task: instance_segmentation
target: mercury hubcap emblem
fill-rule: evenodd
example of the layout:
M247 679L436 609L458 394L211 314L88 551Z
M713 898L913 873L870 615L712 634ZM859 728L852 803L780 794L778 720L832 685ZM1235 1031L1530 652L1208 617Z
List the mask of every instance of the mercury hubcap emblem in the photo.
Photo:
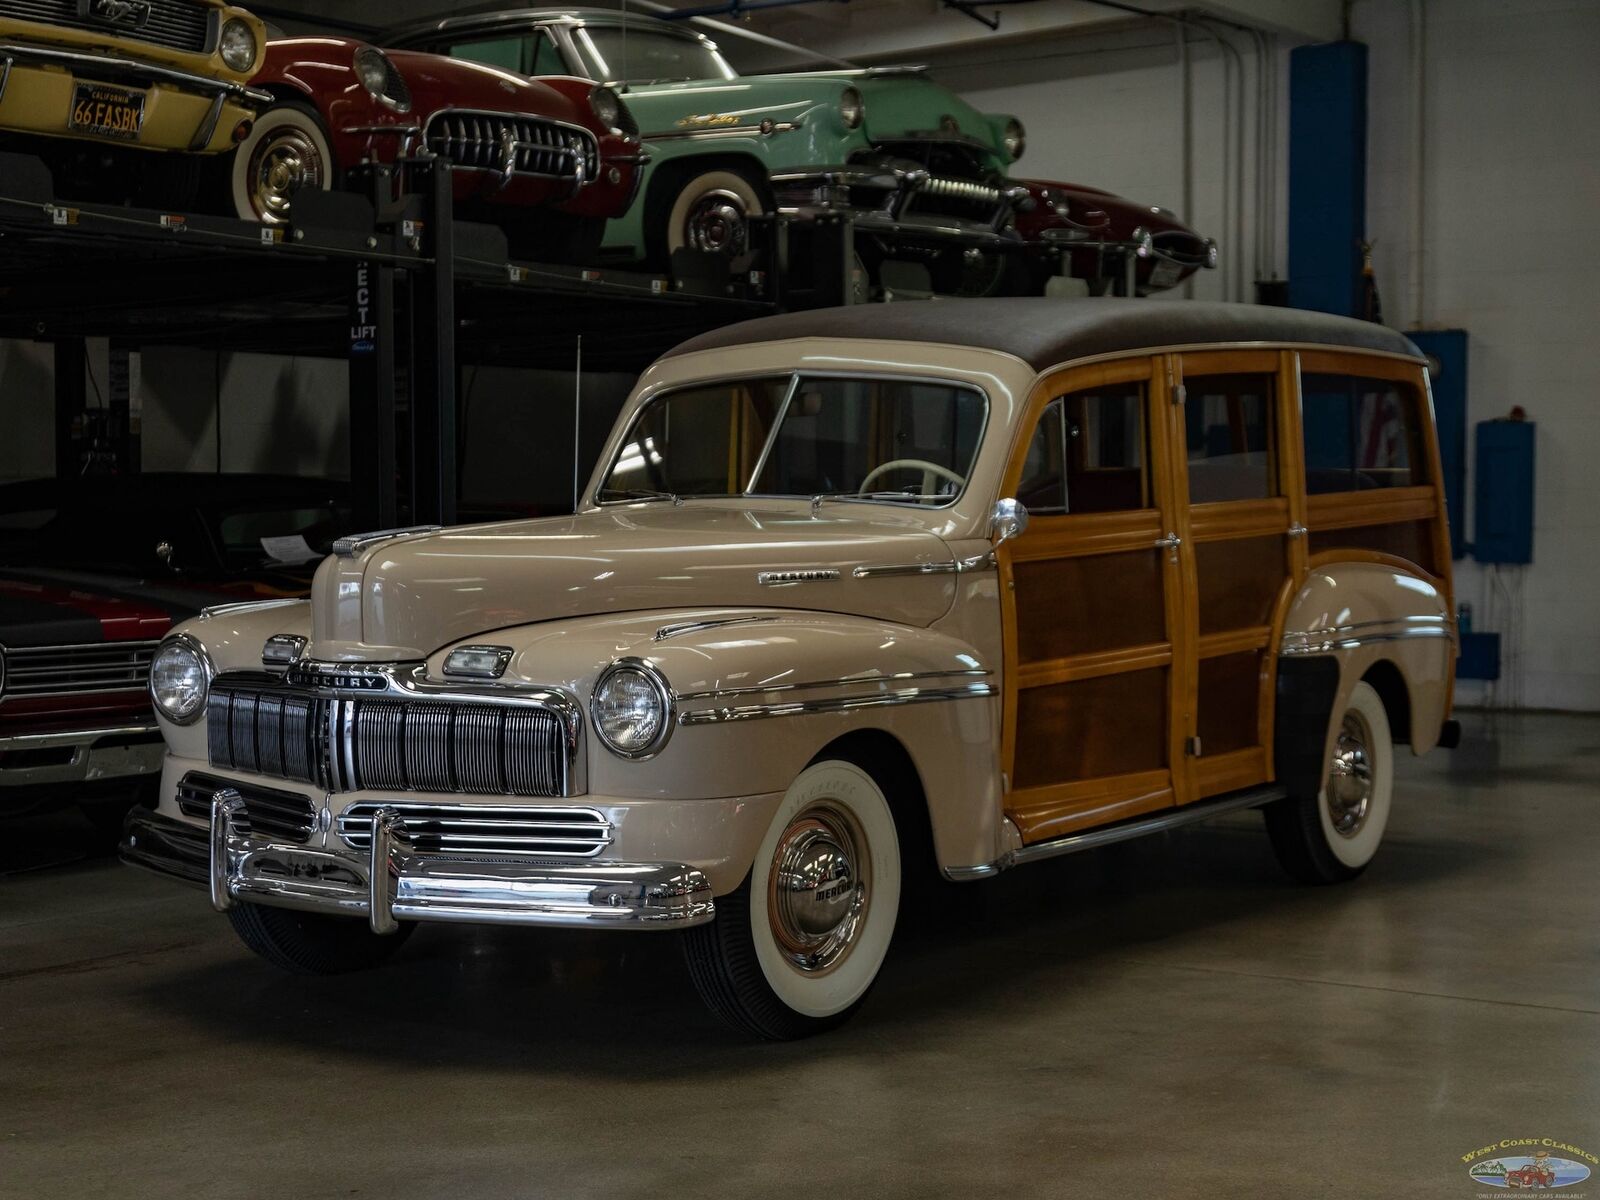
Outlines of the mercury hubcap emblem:
M789 962L803 973L814 974L832 969L850 952L862 927L870 892L870 872L864 835L852 816L831 804L821 804L798 815L783 832L774 851L768 886L768 915L772 934Z
M747 242L747 216L743 200L732 192L719 189L707 193L696 200L690 210L685 227L686 240L690 248L703 252L731 256L743 253Z
M1331 822L1335 832L1346 838L1353 838L1363 827L1369 814L1373 789L1372 768L1368 747L1371 737L1364 720L1356 712L1349 712L1344 717L1336 742L1325 787L1325 793Z

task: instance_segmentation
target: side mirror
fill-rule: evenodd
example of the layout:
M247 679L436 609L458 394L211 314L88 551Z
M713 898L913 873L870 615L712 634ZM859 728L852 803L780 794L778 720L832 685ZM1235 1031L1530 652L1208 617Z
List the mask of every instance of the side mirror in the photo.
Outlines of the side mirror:
M1022 534L1028 528L1029 516L1027 509L1015 498L1006 498L997 501L992 510L990 524L990 537L996 548L1005 542Z

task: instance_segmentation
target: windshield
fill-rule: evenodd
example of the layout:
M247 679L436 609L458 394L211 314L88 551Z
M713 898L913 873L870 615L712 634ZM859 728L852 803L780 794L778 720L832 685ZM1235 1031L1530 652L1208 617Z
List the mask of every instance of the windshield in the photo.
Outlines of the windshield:
M975 388L943 382L785 375L698 385L657 396L639 411L597 496L599 502L745 496L855 499L938 507L952 503L963 490L977 452L987 411L987 398Z
M738 78L733 69L713 46L696 38L629 25L578 27L571 36L587 75L601 81L640 84L693 80Z

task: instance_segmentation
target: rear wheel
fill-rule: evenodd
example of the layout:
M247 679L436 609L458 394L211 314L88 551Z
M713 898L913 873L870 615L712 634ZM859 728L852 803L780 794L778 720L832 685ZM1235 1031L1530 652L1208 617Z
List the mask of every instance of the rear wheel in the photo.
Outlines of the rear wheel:
M874 778L855 763L836 759L815 763L799 775L784 797L745 881L734 893L718 898L715 921L685 932L686 962L700 996L717 1015L741 1031L770 1040L789 1040L840 1026L861 1005L877 977L893 935L899 905L901 869L898 835L888 800Z
M230 159L230 193L233 210L240 219L259 221L270 226L289 222L295 195L304 190L333 190L337 167L328 136L314 108L298 102L285 101L261 113L248 136L239 146Z
M300 975L331 975L375 968L387 962L411 934L416 926L403 922L393 935L372 934L365 921L241 902L226 913L235 932L248 948L281 970Z
M1391 727L1381 698L1375 688L1364 681L1356 685L1339 720L1327 774L1316 796L1288 797L1263 809L1272 846L1285 870L1300 882L1323 884L1344 881L1359 875L1374 857L1383 838L1391 807L1393 784L1393 747Z

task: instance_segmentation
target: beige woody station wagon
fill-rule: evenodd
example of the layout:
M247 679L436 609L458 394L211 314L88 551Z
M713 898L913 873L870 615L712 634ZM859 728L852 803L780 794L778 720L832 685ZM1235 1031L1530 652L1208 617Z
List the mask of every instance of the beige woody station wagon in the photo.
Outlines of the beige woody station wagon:
M904 884L921 872L959 882L1239 808L1262 808L1273 848L1292 875L1312 883L1355 877L1377 852L1391 809L1394 746L1448 743L1454 648L1447 537L1425 363L1407 339L1377 326L1288 310L1194 303L1019 298L831 310L765 319L699 338L652 366L625 407L577 516L446 530L406 530L345 539L318 572L311 601L217 609L177 630L155 660L151 686L170 746L158 810L133 816L123 852L130 861L203 884L250 948L294 971L336 971L379 964L420 920L680 931L693 978L713 1010L754 1035L785 1039L840 1023L862 1002L888 951Z

